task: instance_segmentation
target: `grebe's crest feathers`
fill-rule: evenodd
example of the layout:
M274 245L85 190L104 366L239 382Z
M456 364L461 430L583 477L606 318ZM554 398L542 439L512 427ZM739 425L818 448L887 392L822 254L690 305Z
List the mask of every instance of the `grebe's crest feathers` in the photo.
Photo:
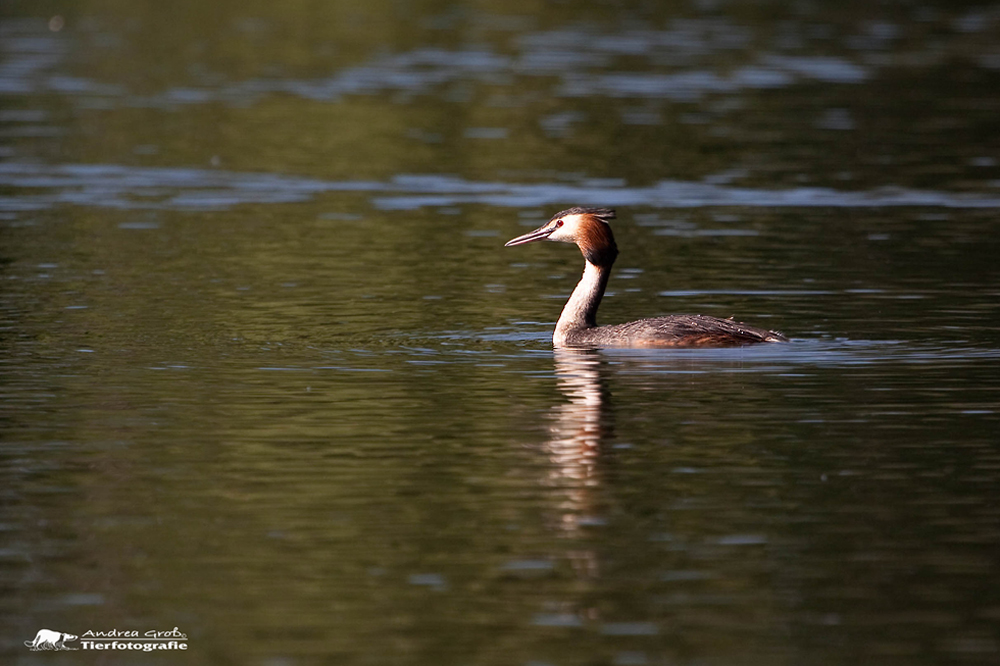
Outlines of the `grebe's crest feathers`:
M607 224L610 220L617 218L615 209L605 208L573 207L560 212L555 215L550 219L555 220L568 216L581 215L592 216Z

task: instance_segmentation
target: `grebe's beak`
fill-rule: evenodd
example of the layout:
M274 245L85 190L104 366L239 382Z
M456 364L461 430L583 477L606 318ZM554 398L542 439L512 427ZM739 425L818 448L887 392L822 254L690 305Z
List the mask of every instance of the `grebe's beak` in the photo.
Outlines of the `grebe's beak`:
M524 235L515 238L505 243L505 247L509 247L547 239L558 227L550 223L547 223L541 227Z

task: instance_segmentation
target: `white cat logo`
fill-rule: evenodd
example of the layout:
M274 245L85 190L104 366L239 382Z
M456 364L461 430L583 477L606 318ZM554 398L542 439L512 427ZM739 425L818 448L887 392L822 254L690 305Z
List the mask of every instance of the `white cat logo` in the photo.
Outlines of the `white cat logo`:
M54 631L46 629L41 629L37 633L33 641L26 641L23 643L33 651L52 650L77 650L78 648L65 646L66 641L78 640L78 636L66 633Z

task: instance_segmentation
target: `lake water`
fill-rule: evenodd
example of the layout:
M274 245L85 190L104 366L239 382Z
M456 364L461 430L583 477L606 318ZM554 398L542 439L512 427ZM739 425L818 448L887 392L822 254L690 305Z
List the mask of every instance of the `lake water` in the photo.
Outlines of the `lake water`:
M1000 3L979 3L475 2L11 2L0 7L0 657L7 664L516 665L520 666L998 664L1000 646ZM679 311L737 318L787 333L792 343L730 350L553 351L550 330L583 265L576 249L555 243L503 249L503 243L571 205L617 206L620 257L599 317L606 324ZM186 653L86 649L87 633L174 630L185 634ZM28 650L41 628L77 635L72 653Z

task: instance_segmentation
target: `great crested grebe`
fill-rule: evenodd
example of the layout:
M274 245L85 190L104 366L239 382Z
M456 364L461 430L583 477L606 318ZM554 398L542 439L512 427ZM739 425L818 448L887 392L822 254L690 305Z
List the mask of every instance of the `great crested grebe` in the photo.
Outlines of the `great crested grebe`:
M557 347L676 347L699 346L711 347L736 346L764 342L787 342L787 338L780 333L747 325L733 320L701 315L674 315L640 320L617 325L596 326L596 313L606 288L613 263L619 253L609 224L616 216L614 209L573 207L558 213L538 229L508 241L506 247L544 240L573 243L579 247L586 261L583 275L563 309L553 333L553 344Z

